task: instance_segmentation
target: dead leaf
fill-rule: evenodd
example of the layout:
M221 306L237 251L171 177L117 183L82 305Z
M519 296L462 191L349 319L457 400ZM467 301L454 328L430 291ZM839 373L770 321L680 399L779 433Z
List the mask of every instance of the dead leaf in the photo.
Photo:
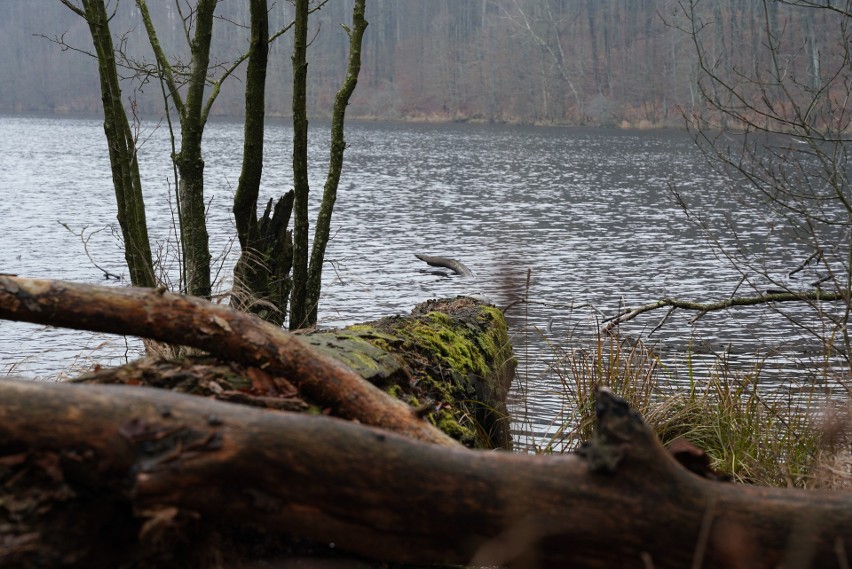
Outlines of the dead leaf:
M248 367L246 370L246 375L252 384L252 391L256 393L269 394L276 392L275 383L272 377L266 372L255 367Z

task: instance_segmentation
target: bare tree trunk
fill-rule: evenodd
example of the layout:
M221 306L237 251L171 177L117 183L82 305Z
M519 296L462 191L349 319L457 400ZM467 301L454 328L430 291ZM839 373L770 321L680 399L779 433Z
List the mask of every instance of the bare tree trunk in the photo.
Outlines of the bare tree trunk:
M307 145L308 141L308 124L306 104L307 63L306 59L309 0L295 0L295 14L294 45L292 58L293 72L293 97L292 101L293 123L293 179L295 195L294 207L293 260L292 274L293 282L289 327L292 330L310 326L309 317L310 308L307 304L308 244L309 221L308 216L308 201L309 193Z
M179 114L181 130L181 147L174 158L179 173L178 192L181 240L184 253L186 292L191 295L209 299L211 295L211 285L209 239L206 224L206 206L204 198L204 163L201 150L202 137L210 106L204 104L204 91L208 83L207 79L214 12L218 0L199 0L192 17L195 33L190 44L191 60L185 99L181 94L171 66L159 42L145 0L137 0L150 43L172 100Z
M368 24L365 19L365 0L356 0L353 10L353 23L351 29L346 28L350 39L348 68L344 81L336 96L332 115L330 161L320 210L316 220L315 231L306 286L307 326L316 325L319 300L321 289L322 271L326 248L329 238L330 224L343 164L343 157L346 146L344 135L344 128L346 108L357 84L361 66L361 49L364 32Z
M190 45L192 58L191 67L185 102L181 116L181 147L176 158L177 165L180 176L179 191L181 223L181 234L185 253L187 294L209 299L211 295L211 282L209 240L206 224L206 206L204 196L204 162L202 158L201 145L207 114L202 113L209 61L210 46L212 38L213 15L218 0L199 0L194 17L195 35Z

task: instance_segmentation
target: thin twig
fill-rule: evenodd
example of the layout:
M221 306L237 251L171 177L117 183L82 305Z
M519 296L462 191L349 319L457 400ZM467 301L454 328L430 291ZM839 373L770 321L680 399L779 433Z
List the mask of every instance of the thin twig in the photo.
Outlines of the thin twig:
M100 266L95 262L88 249L88 241L93 235L105 229L105 227L92 232L87 237L85 234L86 229L88 229L87 225L78 233L71 229L66 223L59 221L58 223L61 225L73 235L80 238L85 254L93 266L104 274L104 278L109 279L113 278L117 280L121 280L121 276L110 272Z

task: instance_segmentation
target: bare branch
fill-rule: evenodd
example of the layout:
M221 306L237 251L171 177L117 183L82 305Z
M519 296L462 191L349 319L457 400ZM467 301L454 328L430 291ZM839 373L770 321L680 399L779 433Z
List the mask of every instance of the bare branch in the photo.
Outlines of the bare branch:
M850 290L831 292L817 290L813 291L785 292L777 291L755 296L741 297L734 297L724 300L713 302L699 302L670 298L666 298L637 307L624 310L616 316L609 319L603 329L604 333L609 333L618 325L633 319L642 314L665 307L671 307L665 319L676 309L696 311L700 313L695 320L709 312L720 311L739 306L752 306L783 302L826 302L847 301L850 296Z
M146 0L136 0L137 6L141 13L148 38L164 80L167 86L172 99L179 113L183 116L184 110L184 103L181 95L179 91L179 86L175 78L172 66L165 54L161 46L147 6Z
M44 39L59 46L62 51L70 51L77 52L92 58L97 59L97 55L90 51L70 45L65 40L66 31L60 36L56 36L50 37L43 34L33 34L34 37L39 37Z
M339 409L341 415L363 423L381 426L417 439L454 448L458 443L428 423L417 417L409 405L390 396L344 365L315 351L309 344L275 326L242 312L196 298L171 294L162 289L116 288L53 281L0 277L0 318L33 322L126 335L137 335L176 344L196 347L236 361L252 362L268 372L286 377L323 404ZM19 300L19 295L27 296L26 307Z
M79 16L85 19L86 18L85 13L82 8L74 4L69 0L60 0L62 4L67 7Z

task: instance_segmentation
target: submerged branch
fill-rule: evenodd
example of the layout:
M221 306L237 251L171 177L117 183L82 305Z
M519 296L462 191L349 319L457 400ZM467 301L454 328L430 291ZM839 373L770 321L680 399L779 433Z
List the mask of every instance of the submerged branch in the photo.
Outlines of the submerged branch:
M446 268L451 270L462 277L474 277L473 272L461 262L454 259L436 256L430 256L419 254L415 254L415 257L431 266Z

